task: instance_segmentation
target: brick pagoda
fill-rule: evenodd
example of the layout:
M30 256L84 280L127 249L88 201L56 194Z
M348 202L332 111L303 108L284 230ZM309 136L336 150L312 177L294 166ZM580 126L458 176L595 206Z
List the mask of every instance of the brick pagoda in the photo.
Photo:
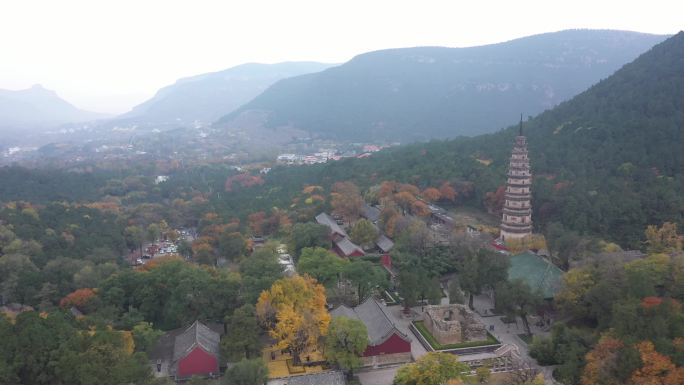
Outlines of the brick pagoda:
M532 175L530 169L526 138L523 134L522 127L522 118L521 118L519 134L515 139L515 144L513 148L510 160L504 201L503 213L500 231L500 237L502 241L524 238L532 234L531 205L531 191Z

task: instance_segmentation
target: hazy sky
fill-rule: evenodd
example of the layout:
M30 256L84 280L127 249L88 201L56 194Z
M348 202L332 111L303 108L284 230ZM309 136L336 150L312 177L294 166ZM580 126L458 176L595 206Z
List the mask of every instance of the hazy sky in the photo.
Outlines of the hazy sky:
M683 26L684 5L674 0L627 1L577 0L504 0L500 1L470 0L433 1L373 0L229 0L215 1L193 0L0 0L0 88L21 89L39 83L81 108L101 112L120 113L152 96L160 87L173 83L177 78L223 69L246 62L274 62L300 60L343 62L360 53L385 48L430 45L461 47L504 41L523 36L572 28L620 29L662 34L678 32Z

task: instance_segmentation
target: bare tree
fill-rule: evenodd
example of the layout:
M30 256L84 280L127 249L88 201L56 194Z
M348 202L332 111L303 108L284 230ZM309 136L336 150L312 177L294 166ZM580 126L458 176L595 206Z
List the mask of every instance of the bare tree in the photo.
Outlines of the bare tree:
M515 365L514 370L510 372L510 385L526 385L532 383L539 371L531 365L528 361L524 361L520 360Z

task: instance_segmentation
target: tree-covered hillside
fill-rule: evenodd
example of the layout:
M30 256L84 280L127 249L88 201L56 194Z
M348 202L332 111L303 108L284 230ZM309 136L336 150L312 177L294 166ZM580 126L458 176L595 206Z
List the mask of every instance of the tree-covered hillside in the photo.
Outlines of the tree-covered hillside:
M536 175L534 187L534 223L541 232L549 222L559 222L579 232L600 235L630 247L639 247L645 226L670 221L682 224L684 207L684 157L680 147L684 140L684 33L680 32L643 55L614 74L573 99L525 123L533 171ZM367 187L385 180L396 180L413 183L420 186L439 185L442 181L473 183L474 193L466 203L484 207L496 199L496 189L504 183L508 159L517 130L517 125L501 132L470 138L416 144L381 152L368 159L357 159L304 168L274 169L260 193L251 196L277 202L277 195L306 183L329 185L339 180L352 180ZM227 195L225 203L234 199Z
M277 81L284 78L320 71L331 66L327 64L310 62L285 62L276 64L270 64L248 63L217 72L202 74L178 80L175 84L160 89L154 97L136 106L129 112L118 117L120 119L127 119L134 122L143 122L162 123L179 122L187 124L196 121L211 122L239 107L253 98Z
M269 113L267 125L273 127L289 125L307 130L315 135L355 140L390 140L409 141L470 135L493 131L510 123L512 117L523 111L532 116L574 96L599 80L608 76L665 37L620 31L572 30L533 36L493 45L465 48L424 47L386 50L359 55L346 64L317 73L282 80L236 111L220 120L219 124L227 123L246 111L261 110Z

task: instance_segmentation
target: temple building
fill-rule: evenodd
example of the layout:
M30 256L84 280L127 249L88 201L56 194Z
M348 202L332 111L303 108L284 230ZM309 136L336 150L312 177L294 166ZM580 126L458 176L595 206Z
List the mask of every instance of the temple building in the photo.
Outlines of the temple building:
M500 237L502 241L524 238L532 234L531 205L531 191L532 175L530 169L526 138L523 134L522 127L522 118L521 118L519 134L515 139L515 144L512 151L507 176L507 181L504 199L503 213L500 231Z

